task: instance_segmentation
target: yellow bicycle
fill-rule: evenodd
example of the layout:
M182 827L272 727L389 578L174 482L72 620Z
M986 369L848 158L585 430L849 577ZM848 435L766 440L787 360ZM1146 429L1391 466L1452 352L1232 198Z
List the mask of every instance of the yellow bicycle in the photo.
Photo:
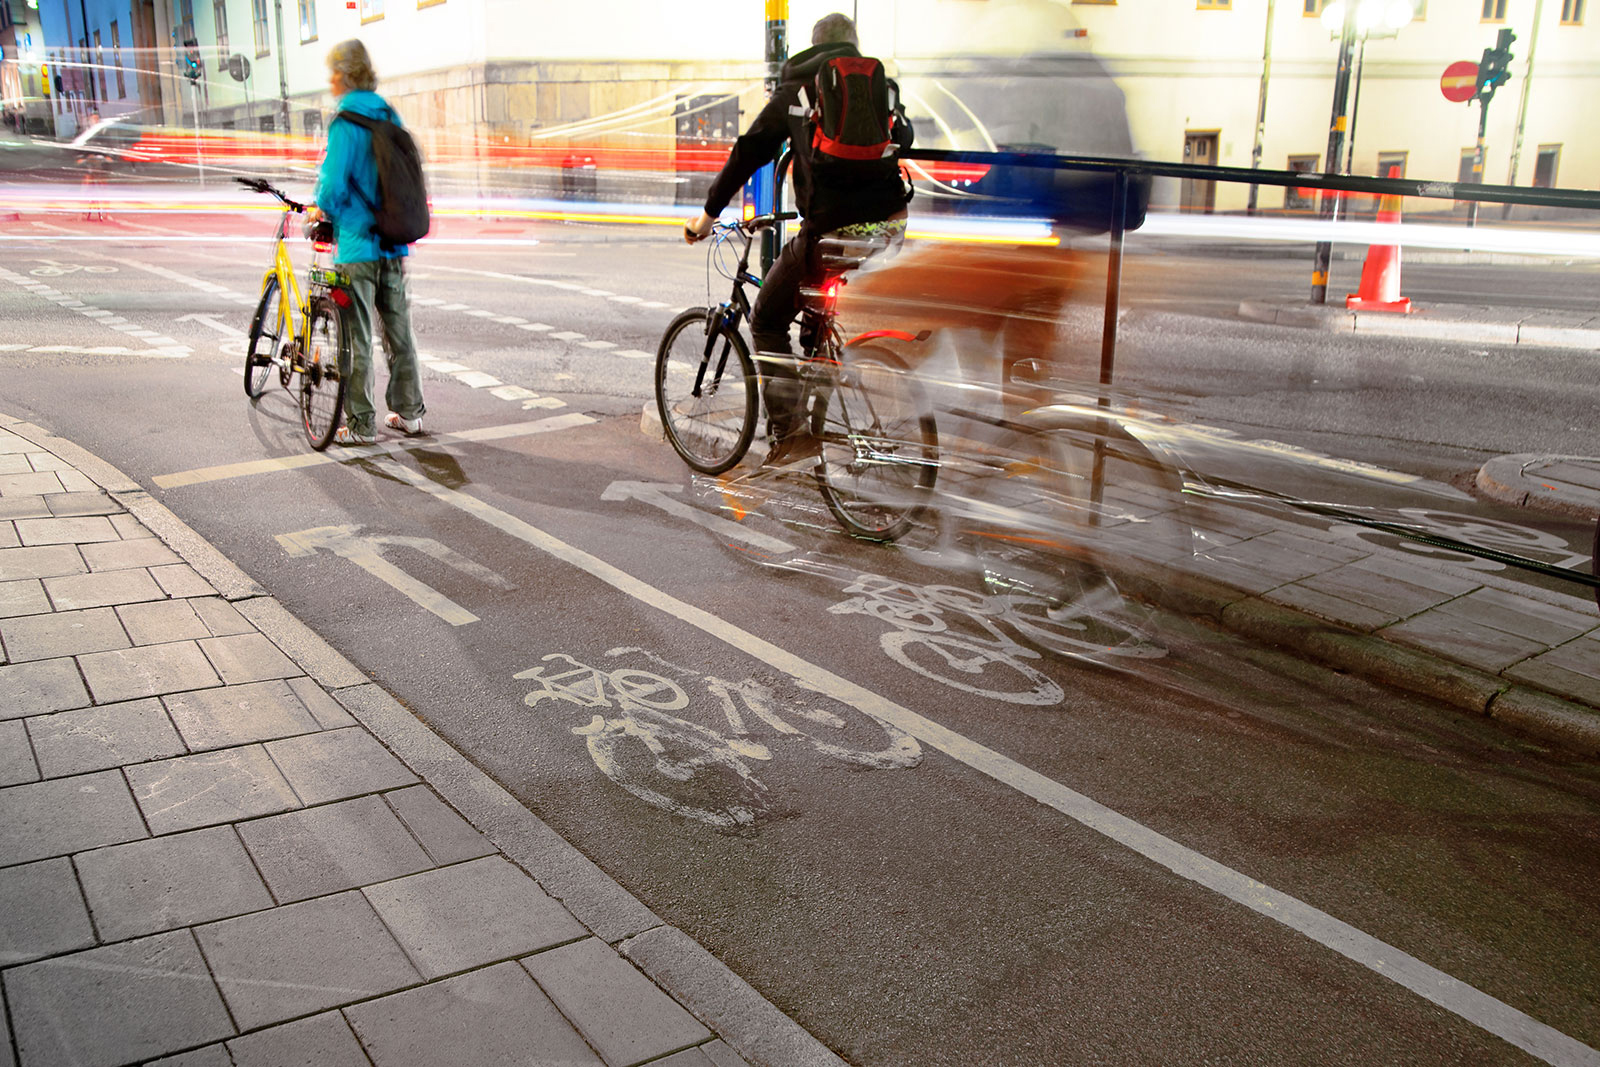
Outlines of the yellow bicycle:
M280 384L288 391L298 373L300 382L298 399L306 435L314 451L327 448L342 421L343 399L351 360L345 311L352 303L349 278L323 263L323 257L333 250L325 222L312 224L313 258L307 274L307 288L303 296L284 241L291 215L305 214L307 209L262 179L238 177L234 180L257 192L274 196L286 207L276 231L273 266L264 274L261 297L249 330L244 378L245 392L253 402L263 394L273 367L277 367ZM298 329L293 313L298 311Z

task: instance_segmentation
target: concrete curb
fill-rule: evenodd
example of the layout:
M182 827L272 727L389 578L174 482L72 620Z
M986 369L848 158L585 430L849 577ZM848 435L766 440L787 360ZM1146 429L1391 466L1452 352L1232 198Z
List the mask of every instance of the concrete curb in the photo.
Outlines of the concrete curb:
M1111 568L1112 576L1124 592L1172 611L1209 618L1225 629L1260 642L1293 651L1317 663L1411 693L1435 699L1459 709L1500 721L1540 740L1583 755L1600 755L1600 710L1501 677L1326 620L1201 577L1175 575L1155 565L1131 559Z
M1554 327L1522 322L1491 321L1477 322L1434 318L1425 310L1406 315L1390 313L1350 311L1341 306L1285 305L1246 299L1239 304L1238 315L1242 319L1276 325L1353 333L1370 336L1403 337L1482 344L1524 345L1600 351L1600 329Z
M1556 457L1540 454L1513 454L1496 457L1484 464L1475 479L1476 488L1493 499L1517 506L1590 521L1600 520L1600 504L1589 504L1570 499L1537 478L1528 476L1525 471L1533 463L1564 459L1588 459L1588 457Z
M0 413L0 425L68 462L133 512L158 538L221 591L214 574L229 588L253 590L229 598L251 623L312 678L324 686L386 748L594 932L716 1033L753 1067L833 1067L844 1062L687 935L661 922L646 906L530 811L291 613L184 522L125 475L91 453L40 428Z

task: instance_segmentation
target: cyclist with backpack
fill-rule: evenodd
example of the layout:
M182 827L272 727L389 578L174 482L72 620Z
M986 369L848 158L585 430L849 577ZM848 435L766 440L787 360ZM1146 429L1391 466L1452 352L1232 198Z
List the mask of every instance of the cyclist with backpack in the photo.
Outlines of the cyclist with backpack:
M368 52L358 39L337 43L328 53L329 82L338 110L328 129L327 150L318 175L315 213L331 222L337 241L335 266L350 278L354 300L348 311L351 366L346 368L345 423L333 439L344 446L376 442L372 351L375 318L381 321L389 371L386 399L389 412L384 424L410 437L421 434L425 410L411 325L405 266L409 243L426 234L428 226L426 197L416 148L389 104L375 92L376 80Z
M799 405L802 390L790 338L790 326L800 309L801 290L821 279L820 241L828 235L903 238L910 192L900 173L897 152L912 145L913 131L898 102L898 89L877 60L860 56L854 22L837 12L820 19L812 29L812 47L789 58L782 68L781 83L750 127L740 136L708 193L703 212L685 225L685 239L691 243L707 237L719 215L754 172L777 158L785 142L792 144L794 200L804 221L769 269L752 311L751 328L766 401L771 449L763 466L815 465L820 445L810 433Z

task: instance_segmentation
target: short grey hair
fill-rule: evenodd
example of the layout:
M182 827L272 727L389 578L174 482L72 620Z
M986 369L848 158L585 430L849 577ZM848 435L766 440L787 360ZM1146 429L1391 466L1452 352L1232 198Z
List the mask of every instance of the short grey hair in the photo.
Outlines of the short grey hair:
M329 70L343 75L345 83L352 89L370 91L376 89L377 79L368 51L359 39L350 39L335 44L328 53L326 62Z
M811 38L813 46L827 44L846 43L859 46L855 24L849 17L841 13L833 13L823 17L814 24Z

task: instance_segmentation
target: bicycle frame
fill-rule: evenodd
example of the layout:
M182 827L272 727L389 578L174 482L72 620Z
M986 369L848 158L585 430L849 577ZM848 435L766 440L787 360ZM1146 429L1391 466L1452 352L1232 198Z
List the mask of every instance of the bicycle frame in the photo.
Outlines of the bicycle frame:
M286 209L281 217L275 236L273 266L263 274L263 289L269 279L275 277L282 297L279 302L278 337L295 337L303 350L310 345L308 333L310 322L309 307L296 279L293 263L288 254L285 238L292 209ZM300 316L300 327L296 330L292 315L297 309Z

